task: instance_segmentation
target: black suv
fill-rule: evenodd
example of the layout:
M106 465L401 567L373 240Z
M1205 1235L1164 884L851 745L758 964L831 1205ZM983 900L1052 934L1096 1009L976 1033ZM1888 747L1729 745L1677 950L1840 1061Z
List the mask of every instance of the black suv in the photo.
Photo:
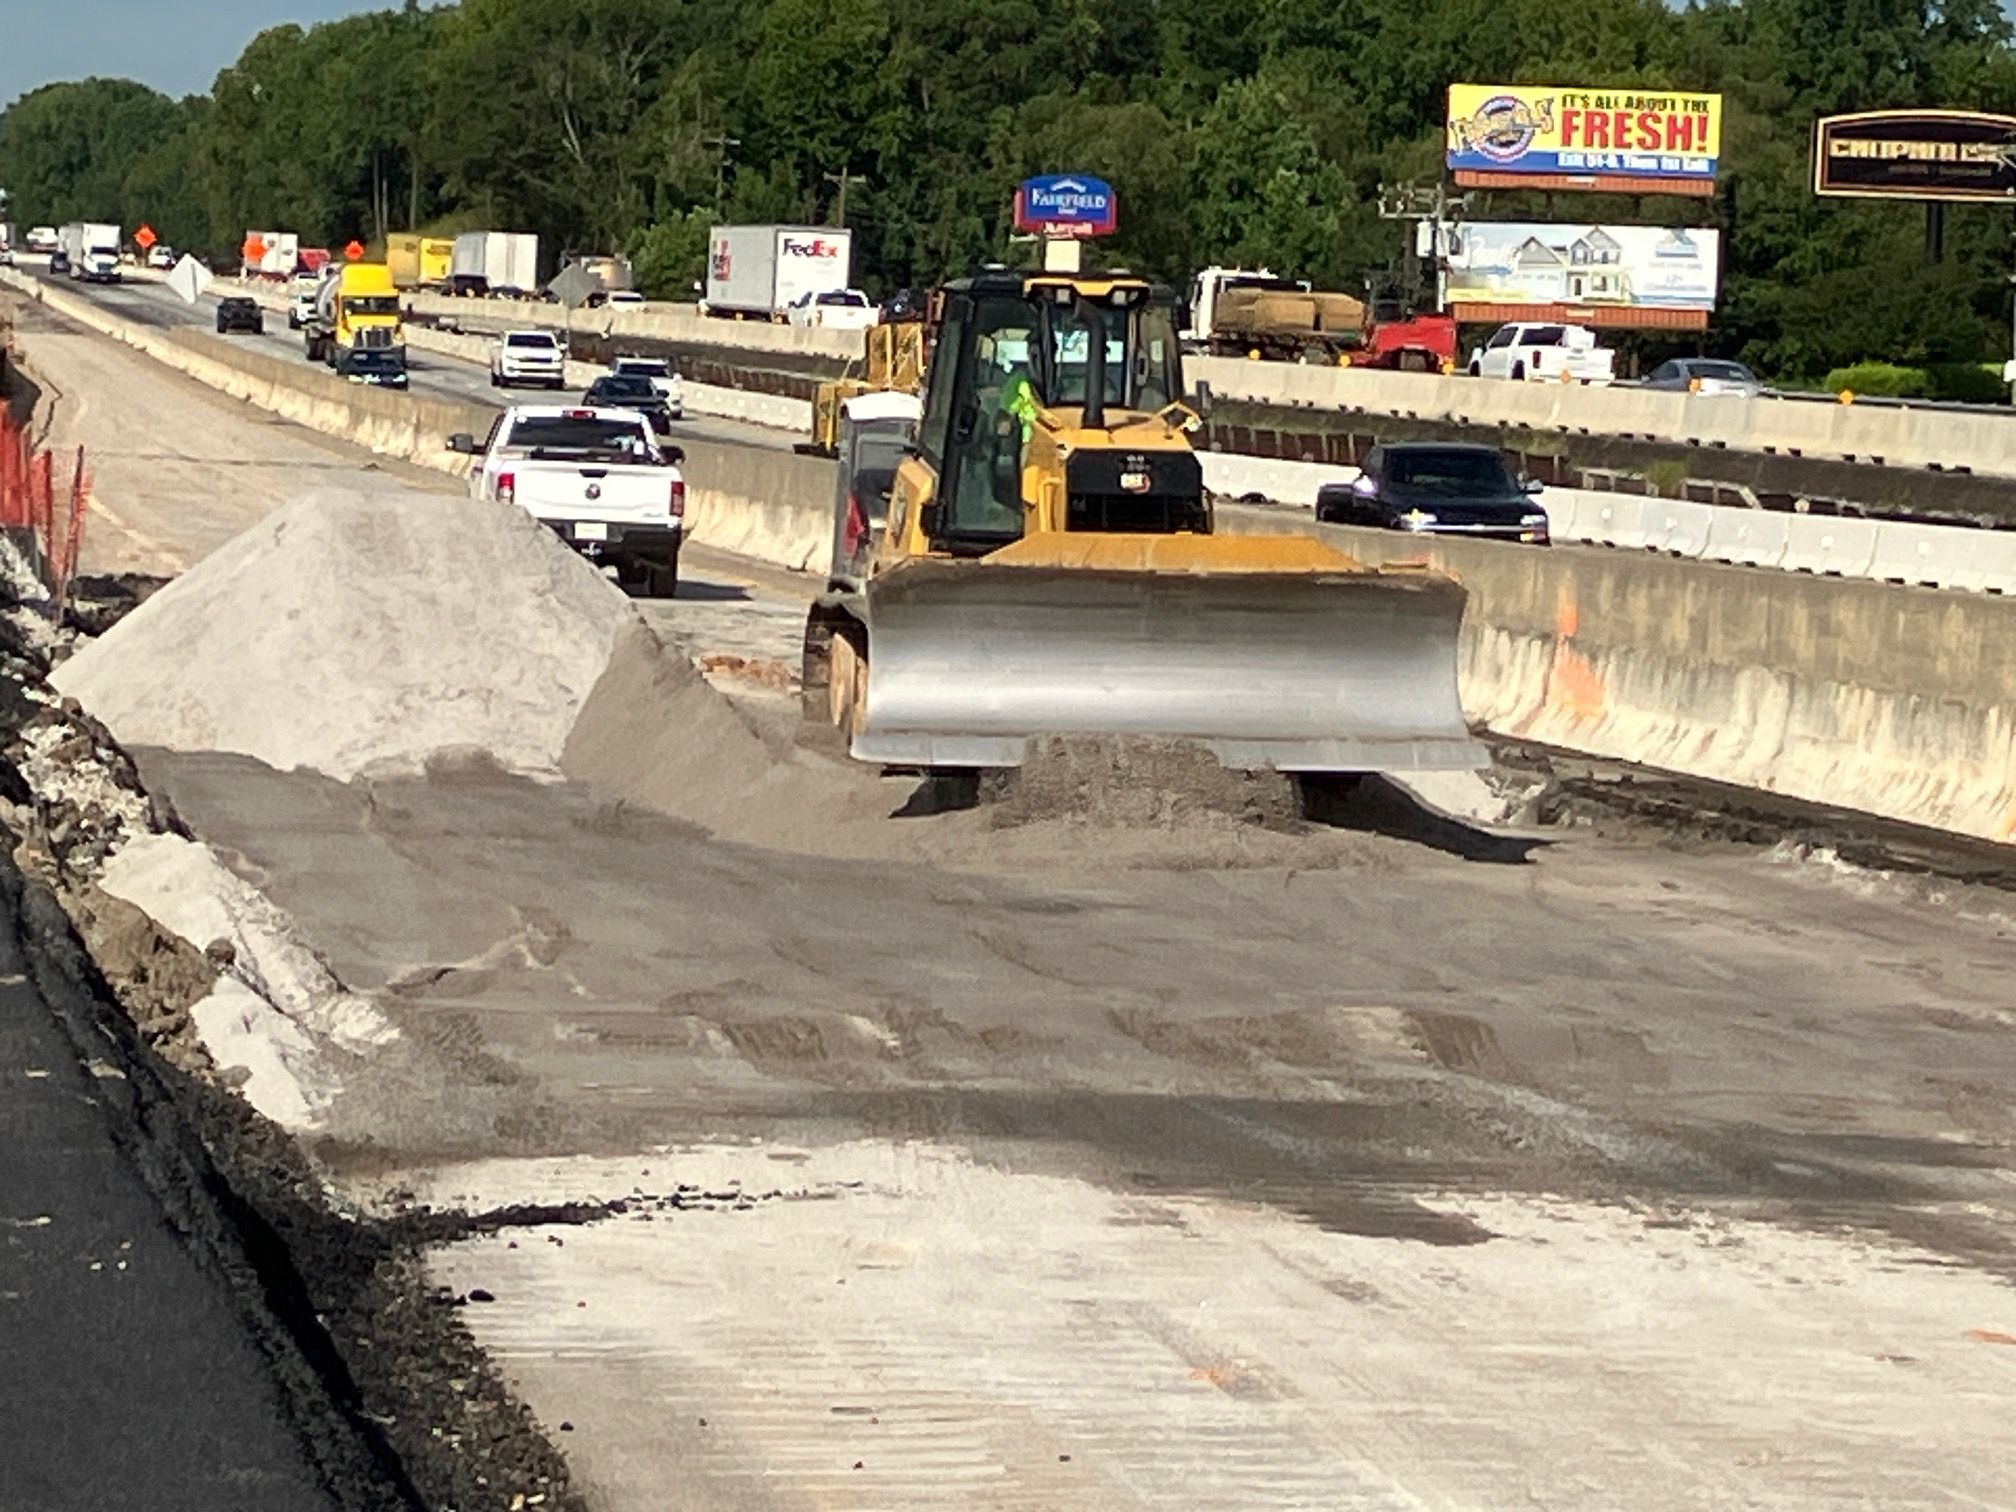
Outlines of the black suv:
M650 379L642 376L609 375L594 379L583 397L587 405L633 410L643 413L657 434L670 434L672 419L668 403Z
M1317 520L1432 535L1463 535L1548 545L1550 523L1535 497L1540 485L1515 478L1498 451L1488 446L1432 443L1401 443L1377 446L1366 456L1359 479L1350 485L1322 485L1314 510Z
M248 297L232 296L220 300L216 316L216 330L220 335L240 331L264 335L263 312L258 304Z

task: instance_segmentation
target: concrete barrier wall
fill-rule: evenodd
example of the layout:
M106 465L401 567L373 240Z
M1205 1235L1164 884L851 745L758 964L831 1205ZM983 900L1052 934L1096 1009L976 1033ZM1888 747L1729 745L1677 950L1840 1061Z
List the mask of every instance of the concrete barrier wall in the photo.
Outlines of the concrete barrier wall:
M1497 733L2004 842L2016 839L2016 677L2008 671L2016 637L2016 603L2004 598L1938 593L1591 548L1539 549L1463 540L1409 540L1384 532L1311 524L1294 511L1223 508L1226 529L1316 532L1368 563L1425 558L1463 581L1470 594L1461 646L1463 702L1470 718Z
M1349 409L1404 418L1638 438L1838 460L2016 475L2016 414L1831 403L1769 397L1702 396L1632 388L1510 382L1450 376L1193 357L1185 361L1189 381L1207 380L1220 399L1317 410Z
M2008 670L2016 636L2016 599L1913 589L1593 547L1534 548L1313 525L1300 510L1222 506L1218 518L1227 531L1316 532L1368 563L1425 558L1463 581L1470 595L1461 645L1462 696L1471 719L1500 734L1872 813L2005 843L2016 838L2016 679ZM182 331L174 340L116 321L88 301L53 290L48 303L212 385L311 426L444 471L466 471L467 461L439 449L448 432L487 425L491 410L346 385L323 373ZM694 540L822 574L830 527L832 463L768 449L697 440L687 446L688 518ZM1640 515L1641 532L1667 528Z

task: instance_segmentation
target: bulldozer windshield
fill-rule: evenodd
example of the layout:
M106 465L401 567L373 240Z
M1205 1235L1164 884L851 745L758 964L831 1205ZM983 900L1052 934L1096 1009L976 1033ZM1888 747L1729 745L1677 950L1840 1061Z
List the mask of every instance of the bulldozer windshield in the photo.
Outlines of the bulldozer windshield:
M1167 305L1144 304L1132 310L1099 309L1085 304L1068 311L1054 311L1050 322L1048 372L1041 388L1051 406L1084 406L1096 324L1103 347L1103 400L1106 407L1151 412L1163 408L1181 392L1179 357L1173 312Z

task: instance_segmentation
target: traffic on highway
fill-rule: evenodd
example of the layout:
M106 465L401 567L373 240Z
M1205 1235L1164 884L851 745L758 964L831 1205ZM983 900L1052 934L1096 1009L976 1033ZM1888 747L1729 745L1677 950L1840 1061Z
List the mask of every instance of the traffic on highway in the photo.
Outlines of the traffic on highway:
M2016 118L1996 115L2016 28L1972 12L1880 29L1883 58L1951 95L1935 109L1868 71L1868 19L1668 6L1504 29L1497 78L1428 76L1468 23L1375 0L1355 32L1318 5L1115 14L960 4L926 18L752 0L733 16L503 0L270 27L187 101L106 76L30 87L0 121L0 1124L2 1504L50 1512L808 1512L825 1509L1989 1507L2005 1503L2016 1370L2016 1045L2007 971L2016 916L2016 421L1991 358L2010 307L1980 202L2016 203Z

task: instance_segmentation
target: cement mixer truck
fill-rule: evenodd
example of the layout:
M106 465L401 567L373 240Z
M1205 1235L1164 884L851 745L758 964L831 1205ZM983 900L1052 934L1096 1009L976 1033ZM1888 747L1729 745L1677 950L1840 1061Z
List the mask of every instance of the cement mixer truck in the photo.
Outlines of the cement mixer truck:
M381 263L347 263L326 273L316 293L313 313L302 323L307 360L325 362L337 375L361 383L400 388L408 387L407 350L399 293L388 265Z
M1413 314L1379 301L1372 307L1348 294L1315 290L1306 282L1280 277L1265 269L1251 270L1210 267L1197 274L1191 286L1189 329L1183 333L1186 349L1203 354L1433 372L1453 370L1457 349L1456 322L1447 314Z

